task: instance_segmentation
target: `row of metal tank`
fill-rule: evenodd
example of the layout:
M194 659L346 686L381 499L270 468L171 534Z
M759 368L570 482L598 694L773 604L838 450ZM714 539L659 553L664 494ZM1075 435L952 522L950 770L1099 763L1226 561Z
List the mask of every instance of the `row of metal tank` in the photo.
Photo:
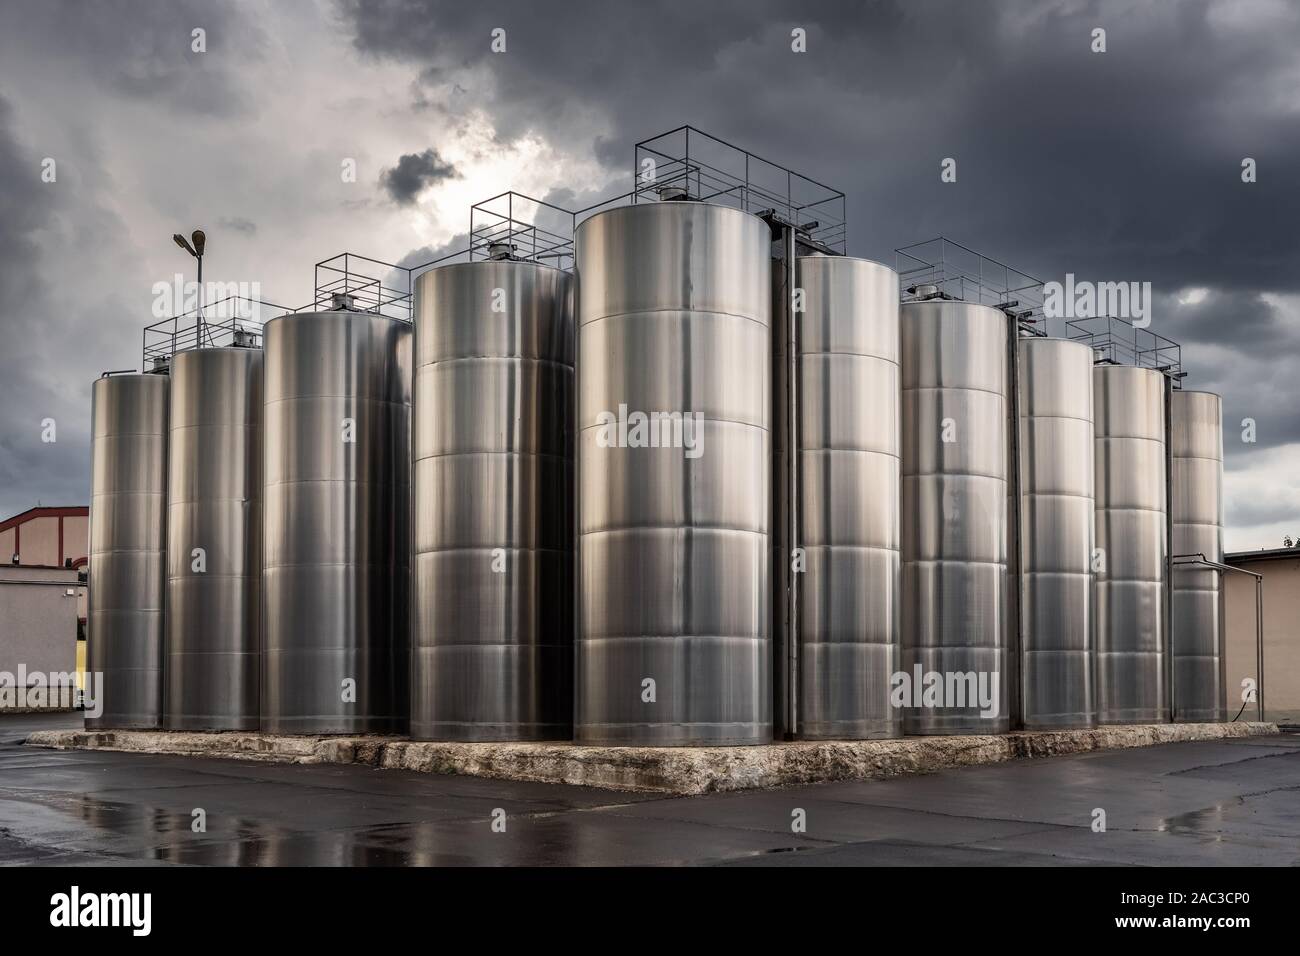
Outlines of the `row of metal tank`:
M168 375L112 375L95 382L90 564L90 667L105 674L102 726L264 730L281 733L409 733L421 739L571 739L591 744L750 744L771 741L775 727L809 739L1005 731L1016 713L1036 729L1167 720L1171 678L1175 719L1222 720L1225 701L1216 573L1178 568L1171 596L1164 585L1168 550L1221 558L1221 422L1218 396L1170 389L1159 371L1101 364L1083 344L1030 336L1012 344L1015 322L993 307L937 299L899 304L898 274L876 262L814 254L774 267L770 225L739 210L691 201L622 206L588 218L576 231L575 275L511 258L447 265L418 277L414 323L351 310L288 314L266 323L263 349L213 348L177 353ZM785 673L789 715L773 713L773 680ZM1166 435L1172 443L1172 511L1166 507ZM1014 405L1019 405L1019 457L1007 436ZM1020 604L1021 635L1011 634L1009 602ZM1008 562L1018 511L1022 554Z

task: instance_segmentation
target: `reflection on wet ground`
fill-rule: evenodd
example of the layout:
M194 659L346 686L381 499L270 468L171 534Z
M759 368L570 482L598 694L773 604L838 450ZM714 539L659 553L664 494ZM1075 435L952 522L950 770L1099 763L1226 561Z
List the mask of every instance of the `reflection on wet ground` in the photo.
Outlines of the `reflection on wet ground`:
M38 750L17 745L27 732L69 717L22 718L0 716L0 865L79 865L351 866L574 865L1112 864L1295 865L1300 861L1300 736L1186 743L959 769L927 776L768 791L678 798L336 765L305 766L136 754ZM1092 831L1093 810L1106 809L1107 832ZM805 832L791 832L795 815L807 821Z

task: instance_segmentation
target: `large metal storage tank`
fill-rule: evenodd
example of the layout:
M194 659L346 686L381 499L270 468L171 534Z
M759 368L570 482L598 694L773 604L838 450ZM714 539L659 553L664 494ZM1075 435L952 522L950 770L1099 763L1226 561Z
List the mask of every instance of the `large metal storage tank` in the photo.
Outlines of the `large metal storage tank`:
M1212 562L1223 563L1222 471L1222 399L1214 393L1178 390L1171 394L1171 474L1173 535L1172 555L1200 554ZM1226 719L1226 681L1220 572L1207 567L1177 566L1172 571L1171 651L1173 658L1173 718L1180 721L1220 721Z
M491 260L449 265L422 274L417 281L415 333L414 532L411 736L426 739L483 740L569 739L573 721L573 562L574 374L573 281L569 273L530 262Z
M758 218L735 209L697 202L662 202L608 209L582 222L575 233L578 293L578 594L576 739L581 743L656 745L759 744L772 739L769 575L770 441L770 228ZM660 418L655 434L668 430L669 446L648 447L651 413L678 413L679 433Z
M1008 318L1000 311L987 306L956 301L928 300L901 304L902 384L902 667L916 703L924 700L916 675L938 674L952 694L947 702L955 705L959 691L968 706L910 707L904 710L904 732L911 734L1001 733L1009 729L1008 684L1010 677L1006 615L1007 557ZM981 687L989 707L979 706Z
M1079 342L1031 336L1019 340L1021 512L1021 648L1023 719L1026 729L1047 730L1093 726L1096 719L1092 557L1094 546L1094 505L1093 349Z
M1167 722L1164 585L1167 548L1165 413L1165 377L1158 371L1131 366L1099 365L1094 368L1096 540L1102 562L1096 580L1097 616L1097 683L1098 723L1105 724Z
M275 733L390 733L406 731L409 707L409 578L410 440L412 327L405 321L365 312L333 311L289 314L272 319L264 326L265 362L262 730Z
M103 713L97 718L86 717L89 729L157 729L162 719L168 413L169 380L166 374L121 374L98 378L92 387L92 475L88 561L88 670L102 675L102 684L87 689L99 693Z
M898 274L880 263L844 257L810 256L797 259L796 287L803 290L800 428L800 530L806 565L801 577L798 621L799 735L811 739L891 737L901 734L902 711L890 704L890 678L899 669L900 583L900 398ZM785 581L790 563L784 527L774 527L774 576ZM774 437L778 458L783 458L784 436Z
M257 730L260 716L261 620L263 354L259 348L206 348L179 352L172 359L168 515L168 565L164 723L169 730Z

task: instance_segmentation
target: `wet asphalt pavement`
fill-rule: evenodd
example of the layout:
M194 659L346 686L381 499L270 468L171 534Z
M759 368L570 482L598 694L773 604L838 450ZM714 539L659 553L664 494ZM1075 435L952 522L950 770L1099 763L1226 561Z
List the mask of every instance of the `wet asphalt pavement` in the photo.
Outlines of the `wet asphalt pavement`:
M639 865L666 864L787 865L1300 865L1300 734L1186 743L1015 762L881 781L835 783L777 791L674 797L334 765L306 766L119 753L40 750L19 745L32 729L80 727L78 715L30 716L0 716L0 865ZM1106 832L1093 832L1096 809L1105 810ZM791 832L798 809L807 821L804 833ZM206 817L206 832L193 831L196 809ZM492 827L502 810L505 832Z

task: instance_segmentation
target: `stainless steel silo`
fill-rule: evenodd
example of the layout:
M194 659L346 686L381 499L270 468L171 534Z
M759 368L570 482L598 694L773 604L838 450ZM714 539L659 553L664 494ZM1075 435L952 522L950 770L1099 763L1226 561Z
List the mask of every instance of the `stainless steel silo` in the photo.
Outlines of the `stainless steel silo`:
M758 744L772 739L769 576L771 231L760 219L735 209L695 202L661 202L610 209L581 222L575 234L578 293L578 593L576 738L580 743L658 745Z
M902 710L890 705L890 678L899 668L900 586L900 399L898 274L880 263L844 257L812 256L797 258L796 287L804 293L801 321L799 523L804 561L798 606L798 735L810 739L891 737L901 734ZM783 524L774 526L774 577L785 580L790 552ZM784 440L774 437L777 458L783 458Z
M1008 319L999 309L951 300L906 301L901 307L902 385L902 678L911 695L899 695L913 705L904 710L904 732L911 734L999 733L1010 729L1008 637L1006 621L1007 539ZM925 706L925 685L937 681L936 706Z
M1094 592L1092 568L1095 523L1093 393L1093 352L1086 344L1059 339L1030 337L1019 340L1021 512L1021 681L1024 725L1027 729L1046 730L1093 726L1096 719L1094 668Z
M1100 565L1096 579L1097 617L1097 687L1098 723L1107 724L1164 722L1168 720L1165 647L1165 578L1167 549L1165 411L1165 377L1158 371L1131 366L1099 365L1094 368L1096 537Z
M1222 399L1214 393L1181 390L1172 392L1171 410L1172 524L1172 555L1201 555L1209 561L1223 563L1222 469ZM1172 608L1170 648L1173 659L1173 719L1180 721L1220 721L1226 719L1226 681L1220 572L1209 568L1185 564L1172 570Z
M162 721L169 378L164 374L125 374L100 377L92 387L92 476L88 562L88 670L101 676L98 688L92 682L87 688L100 693L101 716L85 720L91 729L157 729Z
M574 329L571 275L527 261L489 260L449 265L425 273L417 279L415 336L414 527L411 736L424 739L477 740L569 739L573 720L573 612Z
M362 311L284 314L264 326L265 368L262 729L274 733L391 733L406 731L409 706L409 591L410 439L412 330L408 322Z
M168 515L168 606L165 647L164 726L178 730L257 730L260 716L261 620L263 355L259 348L205 348L179 352L172 359Z

